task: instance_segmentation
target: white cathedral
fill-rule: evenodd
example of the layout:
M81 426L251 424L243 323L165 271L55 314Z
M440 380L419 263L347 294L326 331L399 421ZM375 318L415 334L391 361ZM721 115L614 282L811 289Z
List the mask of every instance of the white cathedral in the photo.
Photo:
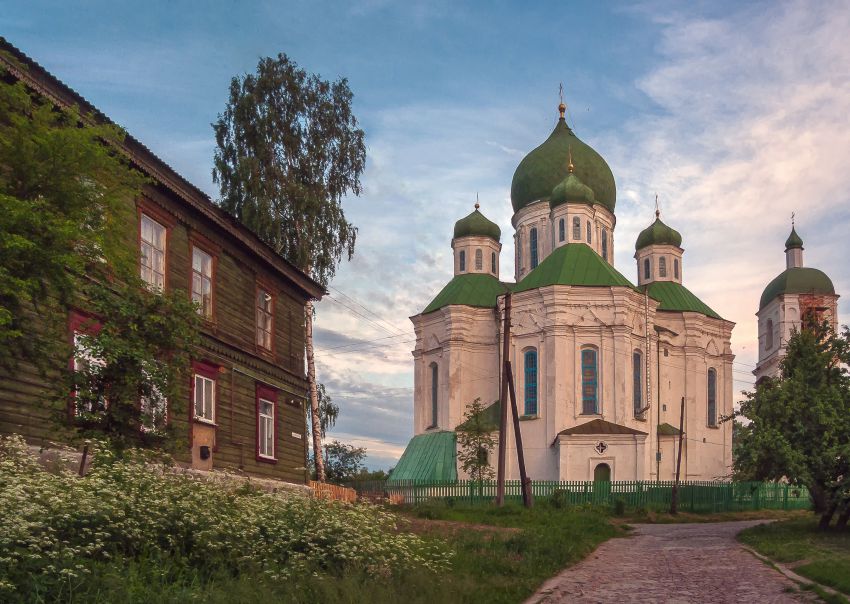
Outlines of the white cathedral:
M660 216L638 236L635 246L637 286L614 267L616 185L606 160L576 136L564 119L564 104L560 104L560 118L550 136L522 160L514 173L511 190L515 274L513 283L500 281L501 231L478 209L456 222L451 246L454 252L454 276L420 314L412 317L416 338L414 356L414 434L390 479L451 480L465 477L458 466L456 428L465 421L466 408L477 398L487 407L483 413L496 432L500 410L500 376L505 292L512 292L509 358L513 369L527 471L532 480L671 480L675 477L680 418L684 429L681 477L685 480L725 479L731 473L732 425L720 420L733 412L732 322L725 320L684 286L685 263L681 235L661 221ZM791 302L780 285L765 291L760 317L773 326L784 326ZM514 433L508 422L507 479L519 479Z

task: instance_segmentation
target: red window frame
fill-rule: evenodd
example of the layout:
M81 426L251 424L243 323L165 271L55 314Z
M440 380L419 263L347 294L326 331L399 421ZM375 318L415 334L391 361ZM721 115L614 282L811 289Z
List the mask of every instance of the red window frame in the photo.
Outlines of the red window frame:
M74 347L75 334L96 335L101 331L102 325L98 317L90 313L77 309L71 309L68 316L68 343L71 349L71 353L68 363L68 370L73 373L75 364ZM76 390L70 390L67 409L68 419L72 422L76 417Z
M263 384L257 383L255 397L256 429L256 439L255 454L257 462L276 464L278 460L278 447L280 439L279 428L279 418L278 391L271 387ZM266 400L272 403L273 413L272 427L273 431L273 457L269 458L260 454L260 399Z

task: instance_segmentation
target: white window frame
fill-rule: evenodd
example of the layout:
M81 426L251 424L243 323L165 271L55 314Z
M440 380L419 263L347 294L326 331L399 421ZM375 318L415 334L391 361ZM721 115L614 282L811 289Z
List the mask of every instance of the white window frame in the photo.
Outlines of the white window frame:
M147 284L148 288L154 291L162 291L165 287L165 276L167 241L167 228L163 225L146 214L141 212L140 225L140 277ZM151 229L154 234L154 240L148 240L145 236L145 226L146 222L150 223ZM159 238L161 234L162 248L158 248L155 239Z
M276 434L275 433L275 418L276 410L274 402L265 398L259 397L258 402L258 455L265 459L274 460ZM263 413L263 406L265 403L271 407L271 415ZM264 445L270 445L271 451L264 451ZM271 440L268 439L270 430Z
M216 394L216 381L199 373L193 373L194 384L193 393L193 416L195 420L202 422L214 424L215 420ZM202 415L198 415L198 398L199 390L201 393L201 407ZM209 391L209 402L206 395ZM199 380L202 387L199 389Z
M273 348L274 324L274 296L262 286L257 289L256 305L256 343L259 347L268 352L272 352ZM265 308L260 305L261 296L263 296L263 301L268 303L269 307ZM263 326L261 319L268 319L268 330ZM267 336L269 342L264 342Z
M90 337L91 334L74 330L73 337L74 356L73 359L73 370L75 373L81 371L85 365L94 365L102 367L106 364L102 358L94 356L89 348L81 344L80 338L85 337ZM81 410L78 399L75 394L74 407L74 415L79 416L83 413L95 413L92 409ZM108 401L104 401L104 407L108 405Z
M192 245L192 300L199 304L198 313L203 317L208 319L212 318L213 312L214 259L213 255L196 246ZM209 257L209 275L203 272L203 256ZM209 293L206 298L203 292L205 282L209 282ZM196 254L200 261L200 268L196 268ZM196 284L200 284L200 289L196 289Z

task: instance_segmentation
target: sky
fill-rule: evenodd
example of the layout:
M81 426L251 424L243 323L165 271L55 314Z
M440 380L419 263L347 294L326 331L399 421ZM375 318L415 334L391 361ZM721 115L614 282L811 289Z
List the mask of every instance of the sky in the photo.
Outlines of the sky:
M342 412L329 437L367 448L369 468L392 468L413 433L413 330L409 317L420 312L452 276L452 223L470 212L478 194L483 212L503 229L501 279L513 280L510 183L519 160L547 137L557 120L558 86L563 82L569 125L611 165L617 185L615 266L635 282L633 241L652 220L657 193L664 221L683 235L683 283L721 315L737 324L733 332L736 392L750 387L757 354L756 316L761 290L785 267L784 248L792 211L805 246L805 264L825 270L840 293L850 291L850 42L850 4L843 2L470 2L362 0L353 2L117 1L6 1L0 17L0 33L93 103L211 197L219 196L211 175L214 140L211 124L224 108L231 77L254 71L259 58L283 52L305 69L328 79L347 78L354 95L353 110L367 136L367 167L362 177L363 194L344 200L345 215L359 228L354 259L341 265L325 299L316 306L317 375ZM849 321L850 295L839 300L840 322Z

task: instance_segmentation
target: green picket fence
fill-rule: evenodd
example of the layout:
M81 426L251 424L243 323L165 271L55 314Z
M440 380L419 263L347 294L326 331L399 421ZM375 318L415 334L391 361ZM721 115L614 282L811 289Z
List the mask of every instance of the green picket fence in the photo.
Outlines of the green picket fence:
M807 488L781 483L753 482L681 481L679 485L679 510L700 513L772 509L786 510L810 508ZM532 491L536 500L557 497L563 505L613 506L620 500L626 508L634 509L667 510L670 506L674 481L627 481L605 482L581 481L532 481ZM472 504L492 503L496 494L496 481L455 481L451 482L390 480L347 483L363 497L381 497L412 504L435 500ZM520 481L505 481L505 500L521 502L522 498Z

